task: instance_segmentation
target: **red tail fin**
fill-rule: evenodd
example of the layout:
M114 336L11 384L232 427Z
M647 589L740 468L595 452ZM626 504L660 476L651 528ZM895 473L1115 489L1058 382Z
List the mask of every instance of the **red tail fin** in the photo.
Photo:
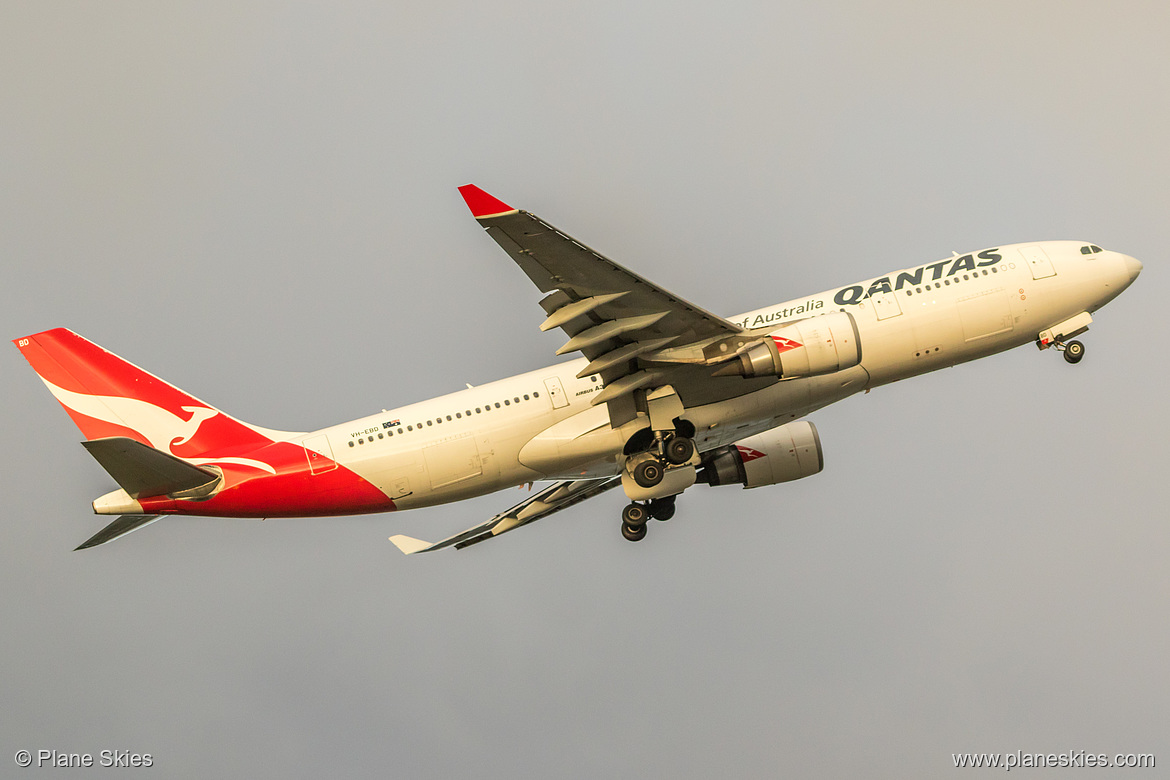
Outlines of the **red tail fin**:
M23 355L89 440L117 436L125 436L181 458L231 455L250 451L290 435L249 425L233 418L66 329L57 328L14 341Z

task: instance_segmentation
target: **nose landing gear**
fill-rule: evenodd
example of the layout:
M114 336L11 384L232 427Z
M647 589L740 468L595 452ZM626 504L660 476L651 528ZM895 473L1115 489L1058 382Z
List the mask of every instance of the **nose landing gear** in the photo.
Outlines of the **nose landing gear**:
M1072 340L1063 345L1064 358L1068 363L1073 364L1080 362L1084 355L1085 347L1080 341Z
M1084 358L1085 348L1082 342L1075 340L1071 340L1067 342L1057 340L1052 342L1048 345L1062 353L1066 362L1073 364L1079 363Z
M1071 364L1079 363L1084 355L1085 347L1081 342L1074 340L1068 340L1087 331L1092 321L1091 315L1087 312L1082 312L1038 334L1036 344L1042 350L1052 347L1063 353L1066 361Z

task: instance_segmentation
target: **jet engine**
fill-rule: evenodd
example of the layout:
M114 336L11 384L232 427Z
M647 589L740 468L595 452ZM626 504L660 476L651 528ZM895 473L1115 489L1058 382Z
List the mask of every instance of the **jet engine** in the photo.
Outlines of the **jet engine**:
M760 341L744 350L715 372L714 376L739 375L750 377L779 376L783 378L814 376L831 373L858 365L862 357L859 333L852 313L838 311L793 322L770 333Z
M803 420L790 423L704 454L697 480L714 486L738 483L750 488L790 481L817 474L823 469L823 455L818 433L813 424Z

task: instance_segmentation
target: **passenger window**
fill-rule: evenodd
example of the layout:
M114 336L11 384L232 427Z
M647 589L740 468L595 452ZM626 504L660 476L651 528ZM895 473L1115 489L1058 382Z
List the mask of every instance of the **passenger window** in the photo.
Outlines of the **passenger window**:
M446 418L447 421L451 421L452 419L451 415L447 415Z
M380 433L376 436L380 439L383 439L384 437L382 433Z
M428 419L426 422L427 427L432 426L432 421Z
M533 395L534 398L538 398L539 397L539 393L538 392L534 392Z
M502 405L498 402L495 402L494 405L495 408L499 409L501 406Z
M510 405L510 403L506 398L503 403L504 403L505 406ZM497 405L498 407L498 404Z
M352 440L351 439L348 443L350 447L354 447L355 445L354 441Z
M481 413L481 409L480 407L476 407L475 412L477 414Z
M462 413L457 412L455 416L458 419L462 417Z
M525 401L530 400L530 398L528 394L526 394L522 397Z

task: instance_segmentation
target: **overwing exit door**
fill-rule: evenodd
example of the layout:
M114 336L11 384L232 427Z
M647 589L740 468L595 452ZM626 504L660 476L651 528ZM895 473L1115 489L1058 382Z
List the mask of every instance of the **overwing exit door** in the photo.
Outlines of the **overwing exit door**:
M554 409L563 407L568 405L569 403L562 385L558 377L552 377L544 380L545 386L551 402Z

